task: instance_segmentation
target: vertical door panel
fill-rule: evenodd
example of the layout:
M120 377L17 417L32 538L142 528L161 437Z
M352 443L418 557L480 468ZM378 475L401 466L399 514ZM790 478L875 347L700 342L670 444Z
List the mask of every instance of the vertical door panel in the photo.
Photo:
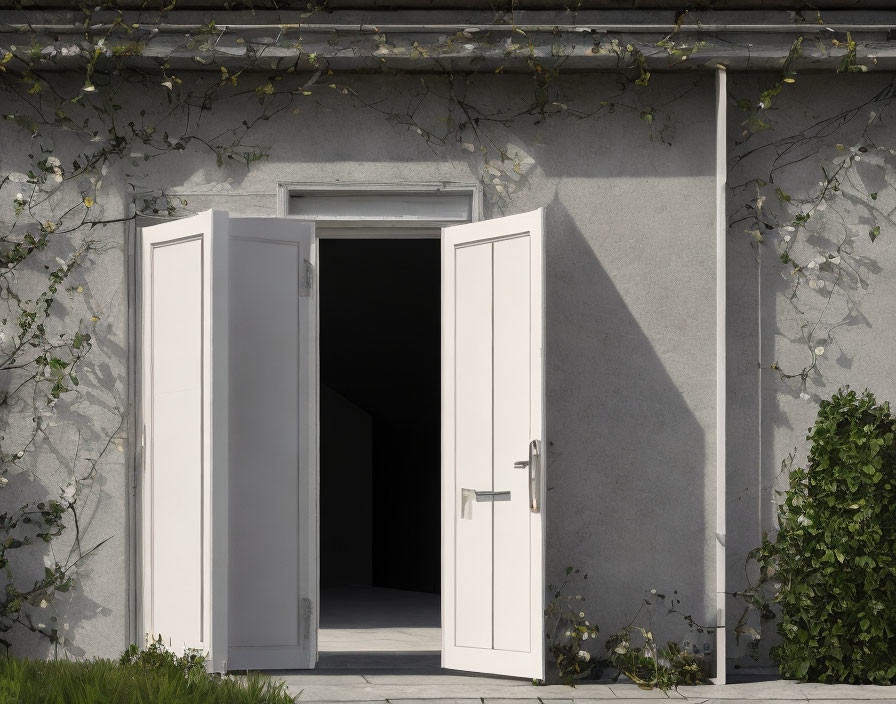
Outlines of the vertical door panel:
M539 449L544 439L543 360L544 317L543 286L543 210L443 229L443 666L447 668L538 678L544 677L544 564L543 471L533 476L528 465L531 446ZM531 498L529 479L538 476Z
M495 608L494 619L494 647L499 650L528 652L531 648L530 635L532 615L530 611L531 599L529 579L531 570L530 513L528 502L528 471L513 466L516 461L528 459L528 446L531 438L536 437L531 426L530 333L529 236L494 242L494 304L494 394L495 404L493 422L494 448L494 488L511 490L512 500L494 503L494 577Z
M192 647L209 654L209 668L220 671L226 667L227 619L227 359L227 214L211 211L194 217L146 228L142 232L142 370L141 417L144 428L141 528L143 595L141 602L143 633L161 637L176 653Z
M151 259L151 277L160 285L153 286L150 304L155 323L152 338L152 400L150 421L153 431L150 455L155 470L152 474L151 510L154 518L151 561L153 631L179 645L203 643L203 500L203 327L203 241L200 237L153 248Z
M312 439L311 383L314 377L311 346L312 302L306 278L306 263L311 261L313 224L280 218L231 218L230 441L230 665L231 669L313 668L316 656L311 615L314 573L311 563L317 542L310 515L316 498L310 487Z
M456 263L456 319L455 370L457 381L456 405L454 415L456 432L455 447L457 462L456 480L462 494L461 519L456 522L456 644L470 647L492 648L492 539L493 505L489 502L478 502L469 494L469 490L492 490L492 338L492 257L491 244L458 248L452 253Z

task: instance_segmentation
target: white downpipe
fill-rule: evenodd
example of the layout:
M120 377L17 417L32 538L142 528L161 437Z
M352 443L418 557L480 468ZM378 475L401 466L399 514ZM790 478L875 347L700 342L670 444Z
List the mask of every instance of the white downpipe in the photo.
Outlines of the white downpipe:
M716 564L716 605L717 609L716 634L716 676L713 684L725 684L726 680L726 438L726 278L726 238L727 224L726 201L727 175L727 75L724 67L718 67L716 74L716 308Z

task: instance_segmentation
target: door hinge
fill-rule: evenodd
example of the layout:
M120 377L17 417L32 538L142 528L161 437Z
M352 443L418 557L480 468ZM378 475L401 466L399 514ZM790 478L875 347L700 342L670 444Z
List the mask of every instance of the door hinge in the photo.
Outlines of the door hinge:
M303 597L302 599L303 605L303 633L302 635L304 640L309 640L311 636L312 621L313 613L313 602L311 599Z
M302 270L300 274L300 297L312 297L314 280L314 266L309 260L305 259L303 262Z

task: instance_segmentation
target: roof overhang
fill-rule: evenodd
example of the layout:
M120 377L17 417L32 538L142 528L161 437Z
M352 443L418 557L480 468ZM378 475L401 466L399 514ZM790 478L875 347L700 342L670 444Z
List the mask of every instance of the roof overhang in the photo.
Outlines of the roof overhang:
M837 69L848 52L848 38L855 42L855 63L870 71L896 69L896 11L825 11L820 24L817 12L747 11L680 12L667 10L520 11L510 14L474 10L344 10L313 13L260 11L94 12L86 26L82 12L46 10L0 11L0 52L10 51L18 57L39 55L37 64L43 69L64 68L86 63L101 37L105 60L139 68L167 63L174 69L213 69L251 66L252 70L272 71L326 67L333 70L486 71L529 71L531 62L562 64L564 70L603 71L637 66L654 71L712 69L720 65L732 70L779 70L799 37L803 37L799 70Z

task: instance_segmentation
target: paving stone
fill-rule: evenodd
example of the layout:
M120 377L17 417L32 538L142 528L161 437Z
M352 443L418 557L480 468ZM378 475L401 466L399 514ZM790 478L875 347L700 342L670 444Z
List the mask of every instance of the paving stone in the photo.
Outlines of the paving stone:
M689 700L704 701L712 699L781 700L808 699L806 695L799 690L799 683L795 681L780 680L721 685L682 686L676 691Z
M643 689L634 684L615 684L609 686L617 698L634 699L640 700L647 699L683 699L684 695L674 690L665 693L661 690L656 688L652 689Z
M477 698L463 699L390 699L388 704L480 704L481 699ZM526 700L513 700L518 704ZM536 699L531 701L538 704L538 700Z
M338 685L359 684L361 685L370 683L361 675L357 674L318 674L314 671L303 672L299 674L289 673L269 672L264 673L275 680L283 680L290 688L301 688L307 686L321 686Z
M298 701L335 701L348 702L373 700L448 699L510 699L515 700L528 699L532 700L595 699L610 699L616 697L606 685L583 685L571 693L570 688L562 685L552 685L541 687L523 687L489 684L427 684L389 685L361 684L306 685L302 687L294 687L287 682L291 694L298 695Z

